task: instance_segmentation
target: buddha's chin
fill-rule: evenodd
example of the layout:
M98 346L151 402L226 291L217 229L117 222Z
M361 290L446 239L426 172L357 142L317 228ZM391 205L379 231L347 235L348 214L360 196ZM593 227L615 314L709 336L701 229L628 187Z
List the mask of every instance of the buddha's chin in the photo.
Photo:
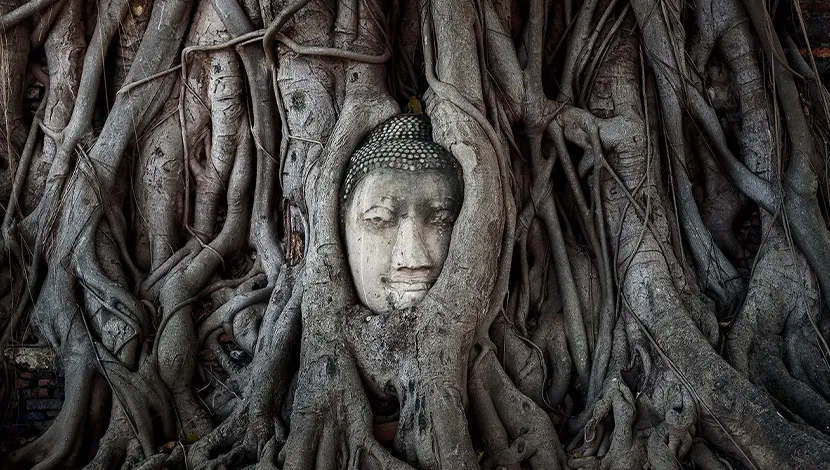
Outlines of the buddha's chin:
M423 289L390 289L389 293L387 297L390 305L393 309L402 309L411 307L418 303L425 298L428 292L429 288L425 286Z

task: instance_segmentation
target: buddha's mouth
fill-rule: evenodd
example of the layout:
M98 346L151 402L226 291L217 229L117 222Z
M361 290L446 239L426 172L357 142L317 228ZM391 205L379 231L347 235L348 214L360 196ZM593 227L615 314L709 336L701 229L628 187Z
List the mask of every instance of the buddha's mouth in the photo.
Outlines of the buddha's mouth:
M435 282L435 280L387 280L386 283L390 289L401 292L420 292L429 290Z
M386 282L387 294L387 301L392 309L401 309L411 307L423 300L427 295L429 290L436 281L407 281L403 282Z

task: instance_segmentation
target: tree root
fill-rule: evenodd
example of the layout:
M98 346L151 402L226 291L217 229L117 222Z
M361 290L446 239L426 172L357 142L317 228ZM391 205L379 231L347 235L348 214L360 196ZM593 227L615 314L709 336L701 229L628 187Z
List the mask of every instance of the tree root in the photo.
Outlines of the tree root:
M234 319L236 315L256 304L266 301L271 295L274 289L273 285L251 290L252 285L255 285L257 280L255 279L247 283L243 283L239 288L235 290L236 295L230 300L212 313L199 325L198 329L197 338L200 345L208 335L221 328L234 339L236 338L233 326ZM247 353L253 354L253 342L237 342ZM240 334L245 333L240 331Z
M578 447L569 448L572 457L567 461L571 468L612 468L625 469L642 467L645 461L645 443L643 439L635 439L634 429L635 413L635 399L627 385L618 377L612 377L606 384L600 399L591 410L585 428L580 432L582 444ZM610 424L605 421L610 412L613 417L613 431L611 431L610 446L605 435Z
M362 389L356 365L348 352L341 350L335 355L320 356L313 362L303 362L306 366L302 368L291 419L291 431L280 455L284 470L326 470L343 467L354 469L366 467L388 470L403 470L412 468L395 458L376 441L372 433L371 413L368 401Z
M782 52L765 6L746 1L757 39L736 0L702 1L693 8L678 0L485 2L336 0L202 0L193 18L188 0L124 1L36 0L1 21L44 8L32 44L51 33L44 49L50 77L33 64L35 79L50 88L29 135L10 208L2 225L1 269L13 261L11 289L0 286L0 302L19 302L1 342L33 336L16 330L30 304L37 338L60 350L66 369L66 404L51 429L11 455L10 464L42 469L81 465L97 449L88 469L226 468L277 469L546 468L731 468L718 452L748 467L809 467L830 459L830 375L827 319L819 299L830 296L824 170L815 136L826 132L827 118L810 119L808 101L830 97L822 87L808 83L805 95L787 59L810 81L817 70ZM406 102L417 111L422 97L434 126L434 140L451 151L462 167L465 195L442 274L421 304L403 311L370 313L356 304L341 241L338 187L350 156L367 133ZM748 289L721 249L728 242L731 254L755 250L733 226L737 205L720 221L702 217L693 182L709 181L705 203L718 204L715 194L735 186L767 212L759 217L772 248L762 243ZM706 70L716 43L730 71L739 105L710 106ZM393 452L373 435L373 400L400 404ZM772 104L752 48L758 38L768 51L778 97ZM215 334L222 329L254 360L242 367L222 351ZM725 169L692 155L705 135ZM779 108L784 115L789 141L777 141L769 122ZM575 437L566 463L555 427ZM220 355L200 370L196 353L207 348ZM122 211L143 224L135 237L125 229ZM133 201L124 197L130 174L140 178ZM224 400L212 417L200 394ZM722 329L731 327L725 354L715 349ZM747 296L734 324L728 316L746 291ZM180 95L171 97L176 70L182 71ZM685 28L699 32L700 44L690 44ZM17 66L11 89L26 85ZM691 118L703 128L700 137L687 125ZM725 232L713 238L704 222ZM6 116L19 121L19 105ZM720 302L717 311L702 289ZM402 59L389 46L401 43Z
M195 444L188 453L188 464L194 468L216 468L232 463L274 461L266 460L265 451L285 442L285 431L276 414L285 402L291 377L292 366L300 327L300 311L299 307L303 283L295 279L291 268L286 267L280 277L279 286L275 289L268 307L264 324L273 325L273 336L261 338L258 342L251 369L250 379L245 388L245 401L237 405L231 416L213 431Z
M499 468L518 469L521 463L529 463L533 468L556 469L562 468L564 457L556 432L547 414L519 390L512 382L496 359L495 353L491 350L485 350L475 361L470 370L470 381L468 387L470 394L472 418L478 423L486 451L484 463L485 468Z

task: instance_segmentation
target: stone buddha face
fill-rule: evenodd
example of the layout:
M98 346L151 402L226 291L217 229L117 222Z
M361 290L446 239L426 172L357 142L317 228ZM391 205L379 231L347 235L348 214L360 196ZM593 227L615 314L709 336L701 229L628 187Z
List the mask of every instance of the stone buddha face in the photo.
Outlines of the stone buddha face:
M390 169L377 169L366 175L356 188L345 215L345 229L347 254L358 297L370 310L378 312L409 307L423 299L439 275L447 256L453 224L456 218L459 196L457 179L443 171L437 170L414 172Z
M402 150L402 139L389 138L387 144L382 141L370 147L371 152L356 153L349 165L357 165L358 171L351 167L347 177L342 219L348 260L358 298L367 307L376 313L413 306L424 298L439 276L448 253L453 224L460 208L462 195L459 171L450 154L429 140Z

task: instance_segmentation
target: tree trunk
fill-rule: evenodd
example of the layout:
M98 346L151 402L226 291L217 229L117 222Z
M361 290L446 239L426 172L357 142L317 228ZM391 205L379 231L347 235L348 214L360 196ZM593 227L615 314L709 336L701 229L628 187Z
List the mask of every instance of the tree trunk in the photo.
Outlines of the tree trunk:
M0 468L512 469L823 468L830 459L830 238L826 140L830 129L830 98L811 53L806 17L797 0L770 5L751 1L559 0L290 0L137 1L36 0L0 3L0 138L0 349L46 344L57 352L65 377L64 406L47 431L3 455ZM412 304L375 311L362 304L344 222L350 206L343 179L386 121L401 113L426 114L432 135L417 137L445 149L460 169L460 205L452 217L449 247L422 297ZM395 171L417 171L414 164L387 167ZM404 154L386 149L381 163Z

